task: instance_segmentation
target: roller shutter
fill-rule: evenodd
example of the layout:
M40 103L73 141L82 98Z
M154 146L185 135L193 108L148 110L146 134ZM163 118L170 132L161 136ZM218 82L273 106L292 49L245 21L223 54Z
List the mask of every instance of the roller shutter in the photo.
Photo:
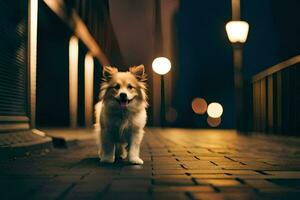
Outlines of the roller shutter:
M0 76L0 131L4 131L16 129L24 129L29 128L28 107L28 87L27 52L28 28L28 1L12 0L8 1L0 1Z

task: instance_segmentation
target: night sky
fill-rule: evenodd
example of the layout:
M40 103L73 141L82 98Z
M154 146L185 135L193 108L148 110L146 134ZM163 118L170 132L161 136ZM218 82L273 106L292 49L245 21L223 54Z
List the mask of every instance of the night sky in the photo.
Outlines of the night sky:
M231 1L186 1L182 0L179 13L180 69L180 76L177 94L178 97L187 96L187 98L182 98L177 104L181 111L182 120L186 126L205 127L205 123L206 117L194 115L190 108L190 103L195 96L206 98L207 102L218 101L223 105L224 109L221 127L226 128L234 127L234 92L232 58L232 48L227 38L225 30L225 25L231 18ZM266 0L253 0L249 1L241 1L241 18L250 24L250 29L247 43L244 45L243 62L245 80L249 82L253 75L263 70L287 59L295 55L299 54L299 23L297 23L299 16L297 9L299 9L300 3L296 1L286 1L282 6L282 1Z
M234 122L233 105L234 96L233 95L233 72L231 54L231 46L228 41L225 31L225 24L231 18L230 6L230 2L222 1L204 1L181 1L179 13L179 38L180 60L180 77L178 85L178 92L177 96L182 99L177 106L181 108L183 125L186 126L206 126L206 116L199 116L194 114L190 108L191 103L193 98L198 97L204 98L208 103L213 101L220 102L224 108L224 112L222 120L222 126L227 127L232 126ZM188 94L184 95L188 90ZM193 116L192 120L189 116Z

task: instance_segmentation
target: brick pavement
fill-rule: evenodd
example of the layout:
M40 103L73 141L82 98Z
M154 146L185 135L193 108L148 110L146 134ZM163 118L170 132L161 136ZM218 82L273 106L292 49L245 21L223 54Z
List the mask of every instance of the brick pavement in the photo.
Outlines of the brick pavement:
M236 199L300 199L300 138L287 138L271 136L239 136L232 131L205 130L170 129L148 129L142 147L142 157L146 163L142 166L130 165L124 161L111 165L101 165L97 157L97 149L93 140L86 140L81 142L76 146L66 149L57 149L34 152L23 157L0 161L0 199L112 199L203 199L207 200Z

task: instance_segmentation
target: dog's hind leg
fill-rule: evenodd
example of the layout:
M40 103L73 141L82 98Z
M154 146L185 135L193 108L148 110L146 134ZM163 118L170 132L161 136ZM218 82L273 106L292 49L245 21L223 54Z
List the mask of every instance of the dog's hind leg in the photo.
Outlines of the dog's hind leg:
M119 146L119 157L124 160L128 157L127 156L128 153L126 148L128 144L126 143L121 143Z
M144 133L143 130L139 130L139 132L135 133L132 134L131 139L129 146L129 162L131 162L133 164L143 164L143 160L139 157L140 151L140 146L143 136Z
M104 131L101 135L101 149L102 147L101 154L101 162L104 163L113 163L115 160L115 148L116 148L114 143L110 137L108 132Z

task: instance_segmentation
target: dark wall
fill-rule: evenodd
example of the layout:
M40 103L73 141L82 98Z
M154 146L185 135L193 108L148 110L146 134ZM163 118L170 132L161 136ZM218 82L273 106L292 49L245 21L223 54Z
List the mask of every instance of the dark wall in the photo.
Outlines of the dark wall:
M69 41L71 34L71 30L53 13L44 4L40 3L39 5L38 28L37 64L37 126L69 126L69 54Z

